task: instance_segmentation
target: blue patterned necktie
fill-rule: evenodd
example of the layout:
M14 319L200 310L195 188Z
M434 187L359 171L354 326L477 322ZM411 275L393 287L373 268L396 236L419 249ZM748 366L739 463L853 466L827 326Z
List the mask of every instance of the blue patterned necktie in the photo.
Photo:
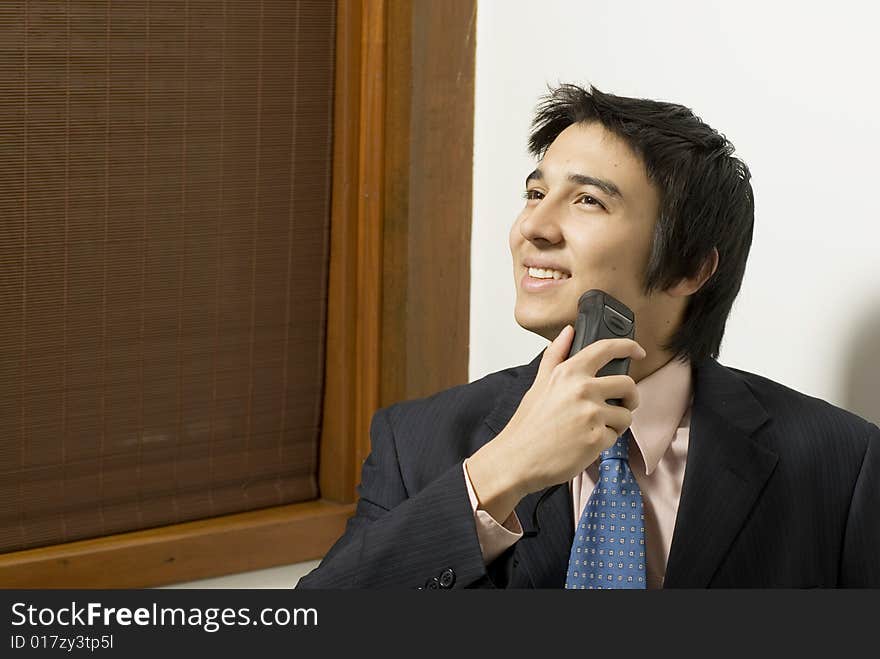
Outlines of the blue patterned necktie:
M644 520L642 494L629 465L628 456L628 441L632 434L628 429L612 447L602 452L599 467L599 478L580 519L571 550L565 587L569 589L646 589Z

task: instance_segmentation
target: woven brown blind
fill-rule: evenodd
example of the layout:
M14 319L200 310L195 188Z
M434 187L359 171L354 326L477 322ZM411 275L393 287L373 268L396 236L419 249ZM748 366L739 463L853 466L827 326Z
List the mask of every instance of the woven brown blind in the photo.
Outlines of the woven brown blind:
M328 257L335 2L298 0L2 0L0 16L0 551L11 551L315 498L323 371Z

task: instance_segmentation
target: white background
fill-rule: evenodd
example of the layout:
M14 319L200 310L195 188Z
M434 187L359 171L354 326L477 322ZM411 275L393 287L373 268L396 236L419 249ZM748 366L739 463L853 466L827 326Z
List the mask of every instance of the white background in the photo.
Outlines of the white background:
M877 85L879 56L876 10L863 1L849 0L834 3L682 0L676 1L479 0L477 22L471 312L470 381L499 369L530 361L548 342L520 328L513 318L514 290L507 234L521 206L523 180L534 164L524 148L534 106L549 84L573 82L616 94L682 103L731 140L752 171L757 223L743 287L727 326L720 362L761 374L880 422L880 178L880 93ZM195 583L204 587L290 587L309 564Z

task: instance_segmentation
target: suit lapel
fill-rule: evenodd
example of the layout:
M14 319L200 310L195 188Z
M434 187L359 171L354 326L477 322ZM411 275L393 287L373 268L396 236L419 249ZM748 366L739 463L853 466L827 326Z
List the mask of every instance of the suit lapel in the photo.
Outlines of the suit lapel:
M533 588L564 588L571 547L574 537L573 505L568 484L564 483L556 487L539 491L526 496L516 507L516 513L522 524L524 536L516 543L514 557L519 566L529 577ZM541 498L546 492L547 496L541 502Z
M690 436L685 474L666 572L664 588L700 588L708 586L776 466L777 455L752 436L770 418L745 383L733 372L712 360L707 360L694 369L694 398L691 415Z
M542 497L550 488L529 494L520 501L515 510L523 528L524 536L515 544L514 557L518 569L528 575L534 588L563 588L570 549L573 538L573 514L570 493L567 484L562 484L550 493L541 501ZM504 429L517 409L523 397L533 383L542 357L543 350L532 362L512 370L515 376L509 380L495 407L485 419L486 424L497 434Z
M495 406L485 419L485 423L497 434L504 429L518 408L522 398L534 382L543 354L543 350L528 364L509 369L513 376L508 379L504 389L498 399Z

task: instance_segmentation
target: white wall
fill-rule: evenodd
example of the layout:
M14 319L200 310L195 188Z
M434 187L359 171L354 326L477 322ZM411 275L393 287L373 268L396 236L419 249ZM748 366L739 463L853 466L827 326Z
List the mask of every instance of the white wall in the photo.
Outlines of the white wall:
M479 0L477 28L470 366L470 379L532 359L548 342L520 328L513 318L514 287L506 235L523 202L521 196L524 178L534 165L524 148L532 112L546 85L560 82L591 83L609 93L678 102L688 107L731 140L752 171L756 203L755 234L747 272L722 345L720 362L761 374L880 422L880 213L877 194L880 187L880 92L876 81L880 50L876 35L877 9L859 0L842 0L835 3L695 0L666 1Z

